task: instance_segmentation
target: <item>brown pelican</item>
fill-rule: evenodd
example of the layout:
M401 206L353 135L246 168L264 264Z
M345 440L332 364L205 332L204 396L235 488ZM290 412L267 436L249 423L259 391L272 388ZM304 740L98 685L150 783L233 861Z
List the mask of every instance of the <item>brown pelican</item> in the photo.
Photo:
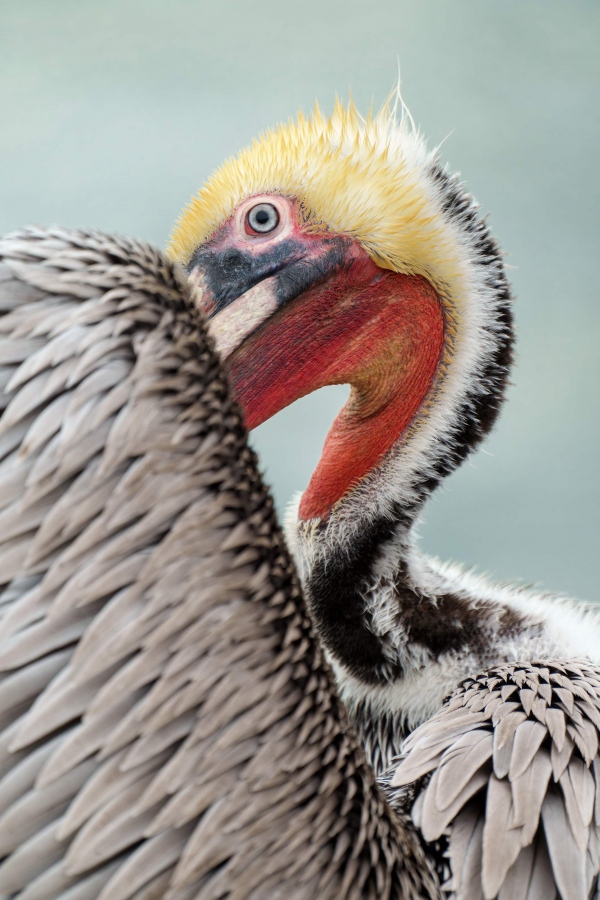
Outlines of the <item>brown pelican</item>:
M183 213L173 233L169 254L188 269L250 429L298 398L327 384L350 383L350 398L331 427L318 465L286 529L310 608L349 711L376 771L384 771L408 734L436 713L436 719L415 733L393 783L431 778L417 822L429 823L426 813L443 770L444 754L471 747L473 714L486 725L476 729L477 746L466 770L473 776L452 799L452 813L423 826L424 835L446 840L462 826L459 812L477 790L483 840L475 881L464 882L455 870L449 888L463 897L517 897L501 887L521 881L523 897L540 897L538 871L544 871L545 897L586 898L598 874L598 812L590 819L596 789L598 680L592 663L576 667L577 657L600 663L600 626L597 614L575 603L488 581L425 556L417 546L414 529L424 502L440 481L457 467L491 429L502 403L513 350L511 302L501 254L473 199L428 150L405 115L398 121L390 105L364 121L352 106L338 104L328 120L319 111L269 131L216 172ZM538 793L532 815L523 822L522 794L509 794L515 770ZM540 848L531 885L525 868L534 847ZM586 873L566 887L564 871ZM562 753L550 782L547 761ZM478 687L459 688L465 679L478 677ZM460 693L440 712L444 699L458 688ZM514 740L516 770L507 763ZM440 744L420 758L431 739ZM585 795L578 823L576 801Z
M92 232L32 229L0 239L0 574L0 898L26 900L236 900L439 897L437 881L412 824L389 808L344 713L311 625L267 494L246 443L244 428L184 278L164 256L147 245Z

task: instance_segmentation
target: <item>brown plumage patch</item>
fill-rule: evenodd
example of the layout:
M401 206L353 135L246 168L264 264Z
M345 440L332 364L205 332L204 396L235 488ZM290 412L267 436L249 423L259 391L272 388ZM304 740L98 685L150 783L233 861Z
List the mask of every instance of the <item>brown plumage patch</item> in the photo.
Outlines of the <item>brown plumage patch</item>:
M521 633L528 625L527 620L515 610L487 601L474 602L472 598L449 592L437 595L433 598L419 596L415 591L406 588L398 590L398 597L401 619L409 641L427 648L436 659L445 654L467 649L483 654L492 632L498 637L513 637Z

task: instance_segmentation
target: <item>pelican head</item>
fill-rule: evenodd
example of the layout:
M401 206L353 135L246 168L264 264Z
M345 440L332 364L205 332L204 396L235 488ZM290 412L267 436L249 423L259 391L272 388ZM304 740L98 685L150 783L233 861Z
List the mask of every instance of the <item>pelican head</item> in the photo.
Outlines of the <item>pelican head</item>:
M418 484L430 487L460 461L491 426L500 405L510 357L508 294L500 255L471 198L442 170L406 115L398 118L391 103L364 119L352 105L339 102L328 119L318 110L267 131L236 157L223 164L185 209L173 232L168 253L188 270L250 430L299 398L326 385L349 383L350 397L330 428L321 458L299 505L299 521L326 521L354 507L369 516L396 503L418 501Z

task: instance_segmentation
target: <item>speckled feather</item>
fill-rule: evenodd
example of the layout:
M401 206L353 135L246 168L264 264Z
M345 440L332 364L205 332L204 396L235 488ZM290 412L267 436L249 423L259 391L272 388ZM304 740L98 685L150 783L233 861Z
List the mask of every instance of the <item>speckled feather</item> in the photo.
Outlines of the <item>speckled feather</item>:
M149 245L90 232L30 229L0 240L0 573L0 668L0 897L24 900L129 900L213 898L405 898L438 896L438 885L410 822L389 810L348 724L307 617L292 568L240 420L187 288L175 267Z

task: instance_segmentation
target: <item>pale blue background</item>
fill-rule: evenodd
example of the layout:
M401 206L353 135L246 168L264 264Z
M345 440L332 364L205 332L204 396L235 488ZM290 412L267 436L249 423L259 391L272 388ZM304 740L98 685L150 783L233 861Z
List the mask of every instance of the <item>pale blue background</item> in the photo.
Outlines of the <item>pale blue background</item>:
M508 255L517 302L519 357L507 410L487 447L449 481L428 508L422 539L427 549L506 578L519 578L592 599L597 599L600 491L598 390L599 386L600 293L598 283L600 12L599 0L368 0L211 0L101 0L5 0L0 5L0 232L28 223L93 226L147 238L162 245L181 206L224 157L235 152L260 129L318 101L330 109L335 92L347 95L349 85L361 109L383 100L394 82L399 57L406 102L433 145L445 139L442 157L461 172L481 202ZM345 394L334 388L303 401L260 429L254 438L280 507L306 484L327 429Z

